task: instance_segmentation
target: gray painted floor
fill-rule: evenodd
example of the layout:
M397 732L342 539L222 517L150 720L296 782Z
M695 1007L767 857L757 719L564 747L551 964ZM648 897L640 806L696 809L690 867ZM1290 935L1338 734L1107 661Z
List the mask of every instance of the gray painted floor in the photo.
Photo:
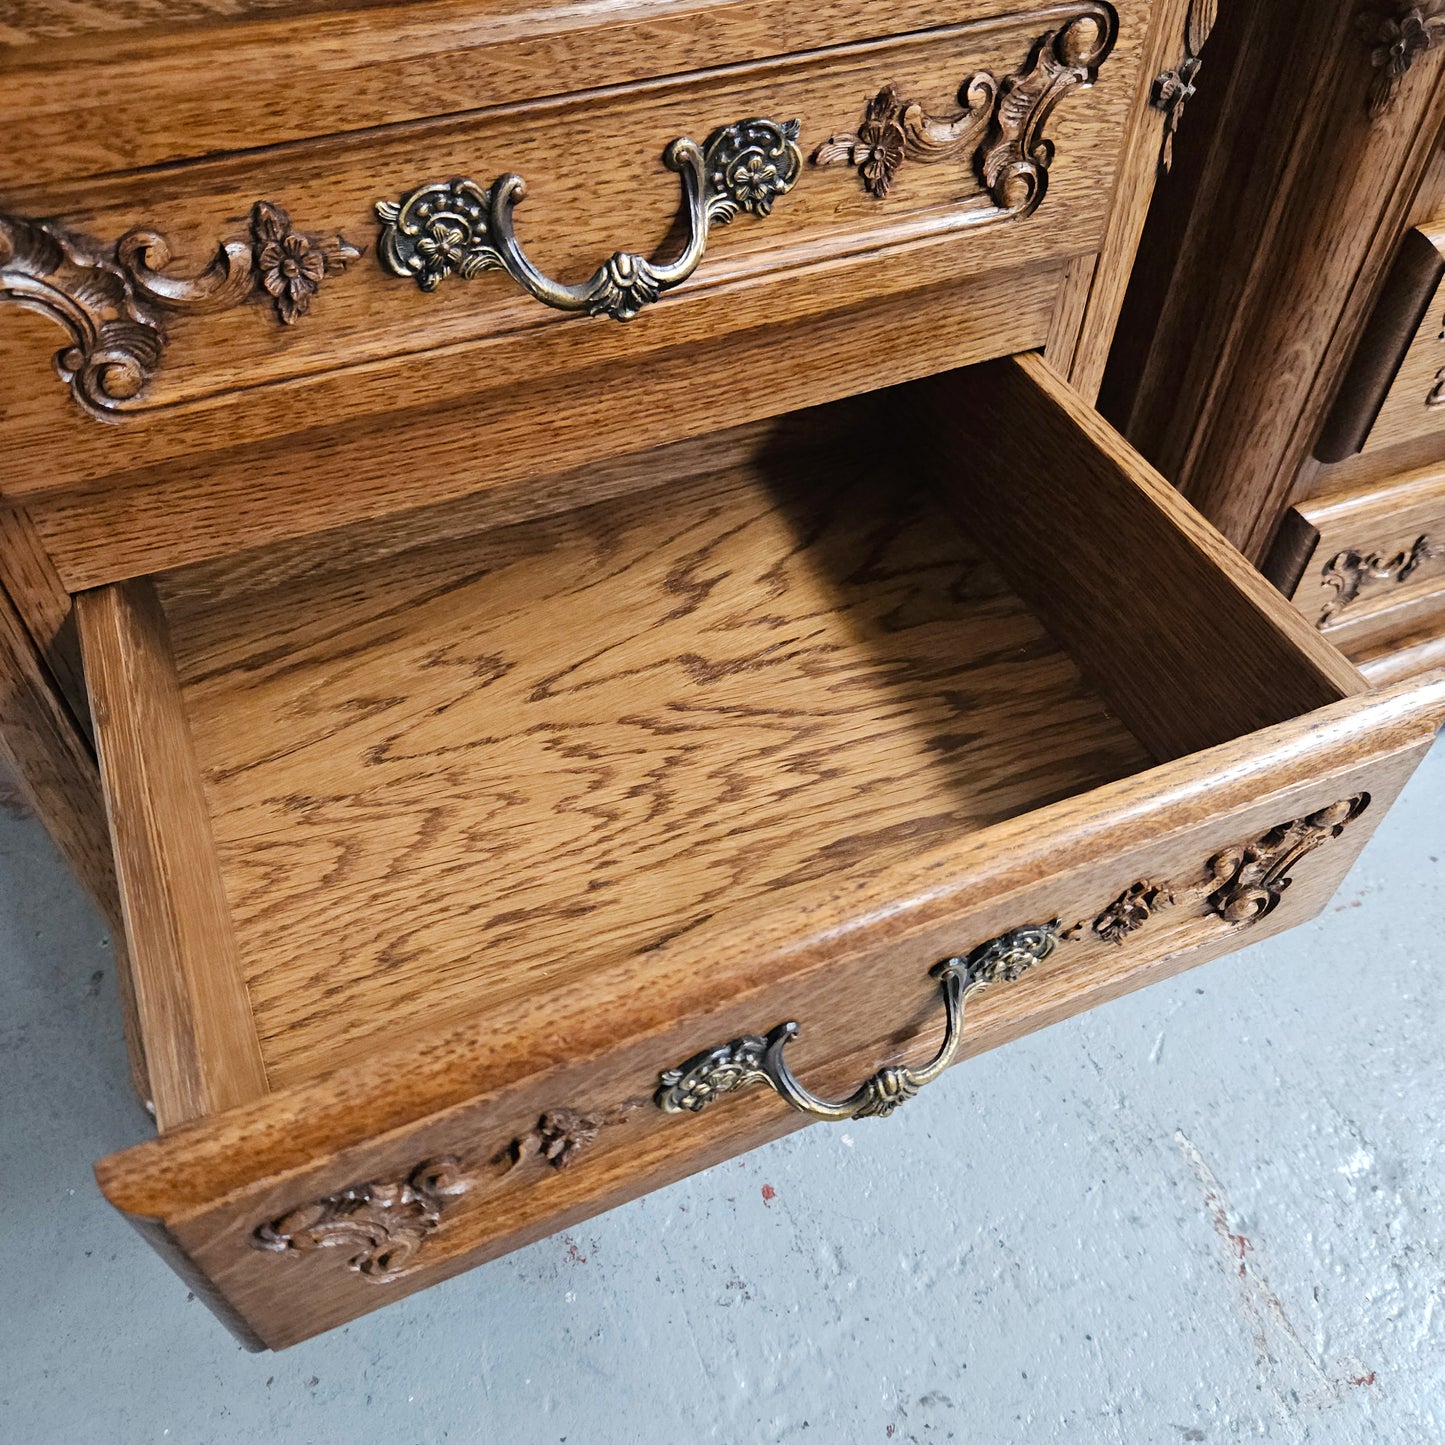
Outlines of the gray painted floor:
M1445 1049L1444 754L1438 749L1321 921L959 1068L892 1121L810 1130L278 1357L245 1354L97 1196L90 1162L148 1132L127 1088L109 955L100 925L32 820L0 815L0 1303L0 1440L17 1445L152 1442L472 1442L675 1445L685 1441L1004 1442L1435 1442L1445 1438Z

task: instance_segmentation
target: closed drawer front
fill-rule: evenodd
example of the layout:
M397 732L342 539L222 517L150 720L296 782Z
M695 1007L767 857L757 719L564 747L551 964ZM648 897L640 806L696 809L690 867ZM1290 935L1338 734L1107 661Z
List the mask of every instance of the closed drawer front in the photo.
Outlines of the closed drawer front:
M250 1341L281 1347L816 1118L886 1115L950 1062L1295 923L1321 908L1432 738L1445 683L1370 695L1333 648L1038 362L1030 358L964 371L653 457L649 474L614 480L615 494L553 478L553 512L509 527L459 513L434 540L379 527L83 595L79 612L161 1137L100 1164L101 1185Z
M503 453L531 392L551 376L595 375L597 383L545 399L549 421L635 404L625 364L677 348L997 273L1018 273L1016 313L985 285L976 344L997 354L1037 343L1030 277L1048 275L1055 291L1068 261L1095 249L1104 230L1151 11L1148 3L971 4L920 13L902 7L900 34L784 54L716 52L705 38L756 6L696 4L697 50L681 65L674 14L656 36L648 23L606 27L611 52L656 57L658 77L561 95L530 65L517 64L461 114L84 180L11 178L0 193L0 294L42 314L4 318L0 362L16 383L0 426L8 452L5 496L31 500L105 476L383 413L432 414L480 393L517 394L481 434L483 449ZM814 34L813 6L773 5L764 38ZM580 54L574 22L532 17L535 45ZM433 498L379 447L376 465L402 503ZM766 412L770 400L738 382L738 419ZM52 371L58 320L73 339ZM799 370L822 338L791 343Z
M1445 237L1445 227L1433 225L1412 230L1406 238L1375 312L1366 329L1337 404L1315 453L1322 461L1337 462L1361 452L1370 453L1445 432Z
M1367 487L1299 505L1288 513L1267 570L1305 617L1359 664L1372 681L1389 680L1445 662L1445 476L1432 469L1384 485Z

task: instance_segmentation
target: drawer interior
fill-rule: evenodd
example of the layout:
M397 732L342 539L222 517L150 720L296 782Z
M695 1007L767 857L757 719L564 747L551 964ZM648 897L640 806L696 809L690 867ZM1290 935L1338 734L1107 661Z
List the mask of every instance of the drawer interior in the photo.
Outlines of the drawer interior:
M363 1058L370 1048L505 1004L578 990L606 962L647 953L728 913L800 909L819 886L838 890L974 832L1343 698L1359 680L1287 606L1164 488L1111 461L1106 427L1081 457L1072 405L1039 364L1006 362L853 401L642 468L621 494L593 500L581 480L569 506L510 525L475 525L417 547L341 534L250 561L206 564L83 595L79 611L158 1112L165 1126Z

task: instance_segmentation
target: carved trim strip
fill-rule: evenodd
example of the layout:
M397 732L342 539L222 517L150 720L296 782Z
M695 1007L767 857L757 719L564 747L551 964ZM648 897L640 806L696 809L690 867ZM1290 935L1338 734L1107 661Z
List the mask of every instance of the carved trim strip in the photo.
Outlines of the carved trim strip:
M1445 41L1445 4L1440 0L1427 0L1422 5L1400 0L1392 13L1368 12L1357 17L1356 24L1360 35L1371 48L1370 59L1374 74L1368 93L1368 110L1372 119L1379 119L1396 106L1404 79L1421 57Z
M1114 9L1103 3L1085 3L1060 27L1037 39L1023 67L1001 81L985 70L966 78L959 92L962 113L952 118L931 117L919 101L904 99L893 84L885 85L867 105L857 131L832 136L811 155L818 167L846 165L857 169L865 189L878 200L885 199L905 161L932 164L967 157L993 204L988 220L1030 214L1044 198L1055 147L1041 134L1055 107L1069 92L1090 86L1115 43L1118 21Z
M348 1268L374 1283L389 1284L415 1269L425 1241L440 1228L446 1208L470 1189L472 1181L461 1173L458 1158L445 1155L417 1166L403 1177L360 1184L302 1206L259 1226L251 1236L254 1248L270 1251L306 1253L327 1248L353 1249Z
M362 253L339 237L329 240L294 229L286 210L267 200L253 206L249 240L222 242L208 267L193 277L169 273L173 255L165 236L151 229L136 229L121 238L108 255L102 244L47 223L0 213L0 299L48 316L70 333L71 343L55 355L56 370L83 409L100 416L145 408L144 392L159 365L167 342L166 314L208 314L234 307L259 294L269 297L279 323L290 326L308 312L325 276L339 273Z
M1445 543L1436 543L1429 534L1422 534L1408 550L1389 556L1377 552L1365 554L1352 550L1341 551L1324 564L1321 575L1331 594L1322 609L1316 625L1320 628L1328 626L1356 601L1369 584L1383 581L1396 586L1405 583L1427 564L1445 556Z
M1151 92L1151 105L1162 112L1165 118L1159 165L1160 175L1168 174L1172 167L1174 143L1186 107L1196 93L1195 83L1202 69L1201 53L1216 23L1218 11L1218 0L1192 0L1186 19L1183 57L1172 70L1166 70L1156 77Z

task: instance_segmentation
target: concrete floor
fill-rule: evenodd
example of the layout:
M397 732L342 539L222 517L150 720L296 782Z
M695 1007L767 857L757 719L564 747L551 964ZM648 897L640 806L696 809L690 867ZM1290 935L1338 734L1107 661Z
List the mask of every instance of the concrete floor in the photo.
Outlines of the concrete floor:
M0 1257L0 1439L5 1445L274 1442L655 1445L789 1441L1167 1445L1191 1441L1431 1443L1445 1438L1445 974L1445 885L1445 744L1384 826L1331 910L1317 923L961 1067L891 1121L810 1130L277 1357L245 1354L97 1195L90 1163L148 1132L127 1088L109 952L99 923L32 820L0 814Z

